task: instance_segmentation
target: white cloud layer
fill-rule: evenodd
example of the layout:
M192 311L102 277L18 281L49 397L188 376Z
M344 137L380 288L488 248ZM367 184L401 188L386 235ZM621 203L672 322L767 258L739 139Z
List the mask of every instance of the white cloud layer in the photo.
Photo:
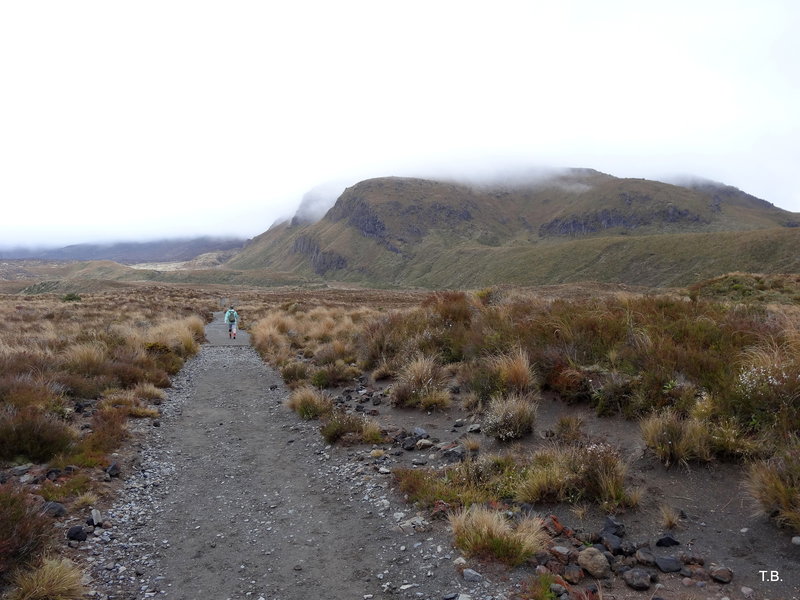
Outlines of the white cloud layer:
M604 1L388 2L364 1L235 2L148 0L133 3L48 1L0 3L0 198L6 214L0 222L0 245L51 244L203 234L251 236L266 230L275 219L293 213L305 192L317 185L383 175L487 173L513 165L597 168L618 176L661 177L686 173L726 182L792 211L800 211L800 190L796 182L800 143L800 36L800 5L790 0L675 2Z

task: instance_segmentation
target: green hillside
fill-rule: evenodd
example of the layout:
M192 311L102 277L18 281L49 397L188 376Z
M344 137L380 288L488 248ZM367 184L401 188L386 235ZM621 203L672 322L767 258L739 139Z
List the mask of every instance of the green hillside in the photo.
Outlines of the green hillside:
M294 274L304 279L323 279L383 286L474 287L498 283L541 284L588 280L647 285L683 285L731 271L788 272L800 271L800 217L731 187L705 182L686 187L639 179L623 179L581 168L528 184L482 187L410 178L384 178L368 180L346 189L321 221L303 225L279 224L253 240L225 266L237 270L264 269Z

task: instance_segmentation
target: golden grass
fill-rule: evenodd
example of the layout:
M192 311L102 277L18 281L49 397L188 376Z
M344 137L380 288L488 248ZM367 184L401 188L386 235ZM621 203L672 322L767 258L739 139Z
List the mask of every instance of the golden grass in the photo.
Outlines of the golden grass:
M294 390L290 395L286 402L286 406L297 413L302 418L307 420L316 419L328 414L333 410L333 403L331 399L319 390L310 386L304 386Z
M522 394L530 391L539 385L535 376L528 353L523 349L518 347L508 353L494 356L489 359L489 365L497 374L504 391Z
M800 438L795 434L781 451L769 459L754 462L748 468L745 484L749 493L759 504L765 513L772 517L780 524L790 527L796 532L800 532Z
M646 444L667 467L677 462L685 465L692 461L710 462L714 456L712 450L712 435L708 424L695 418L681 418L674 410L665 410L660 413L642 419L640 426L643 438Z
M526 517L517 522L515 528L501 512L474 505L469 508L451 513L448 518L453 531L455 545L468 556L497 560L512 566L518 565L537 552L544 550L549 536L543 528L543 521L538 517Z
M396 406L411 407L418 406L426 410L445 407L449 405L450 395L446 388L448 377L446 372L435 357L419 354L403 366L398 375L397 382L392 389L391 395L392 401Z
M667 530L676 528L680 521L680 513L671 506L662 503L659 508L660 521L662 528Z
M83 596L82 573L76 565L67 559L59 558L45 558L39 566L27 571L20 571L12 579L12 584L14 588L7 596L7 600L80 600Z

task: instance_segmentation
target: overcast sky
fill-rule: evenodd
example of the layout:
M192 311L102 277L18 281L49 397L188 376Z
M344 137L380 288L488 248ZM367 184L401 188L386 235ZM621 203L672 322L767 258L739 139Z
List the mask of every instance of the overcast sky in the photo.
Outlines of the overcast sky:
M486 174L506 166L590 167L619 176L656 178L685 173L725 182L789 210L800 211L800 3L792 0L552 1L248 1L228 2L149 0L129 1L0 2L0 244L59 244L117 239L147 239L200 234L253 236L267 229L278 217L292 214L306 190L330 182L352 183L371 176Z

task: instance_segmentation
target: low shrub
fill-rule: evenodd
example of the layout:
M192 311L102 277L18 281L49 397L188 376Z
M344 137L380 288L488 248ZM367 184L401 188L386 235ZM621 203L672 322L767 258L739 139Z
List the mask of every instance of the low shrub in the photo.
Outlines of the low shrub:
M543 527L542 519L538 517L526 517L518 521L515 526L501 513L495 510L472 505L470 508L459 510L449 515L449 522L454 532L454 545L468 556L500 561L510 566L520 565L536 553L546 549L546 543L549 537Z
M83 575L80 569L68 559L62 558L45 558L40 565L30 570L19 571L13 578L12 583L15 588L7 595L7 600L80 600L83 596L85 590L82 581Z
M32 562L48 548L52 540L52 520L41 513L29 502L26 493L10 484L0 484L0 581L7 577L8 572L17 565Z
M62 420L55 416L31 407L19 410L11 406L0 407L0 459L9 460L21 458L38 463L45 462L57 455L66 452L72 445L76 437L74 430Z
M509 396L496 396L492 398L482 424L483 431L489 436L501 441L508 441L522 438L533 431L538 404L534 396L527 394L515 393Z
M106 454L116 449L127 438L128 434L126 423L126 407L101 410L94 413L91 422L91 433L81 440L78 449L82 452Z

